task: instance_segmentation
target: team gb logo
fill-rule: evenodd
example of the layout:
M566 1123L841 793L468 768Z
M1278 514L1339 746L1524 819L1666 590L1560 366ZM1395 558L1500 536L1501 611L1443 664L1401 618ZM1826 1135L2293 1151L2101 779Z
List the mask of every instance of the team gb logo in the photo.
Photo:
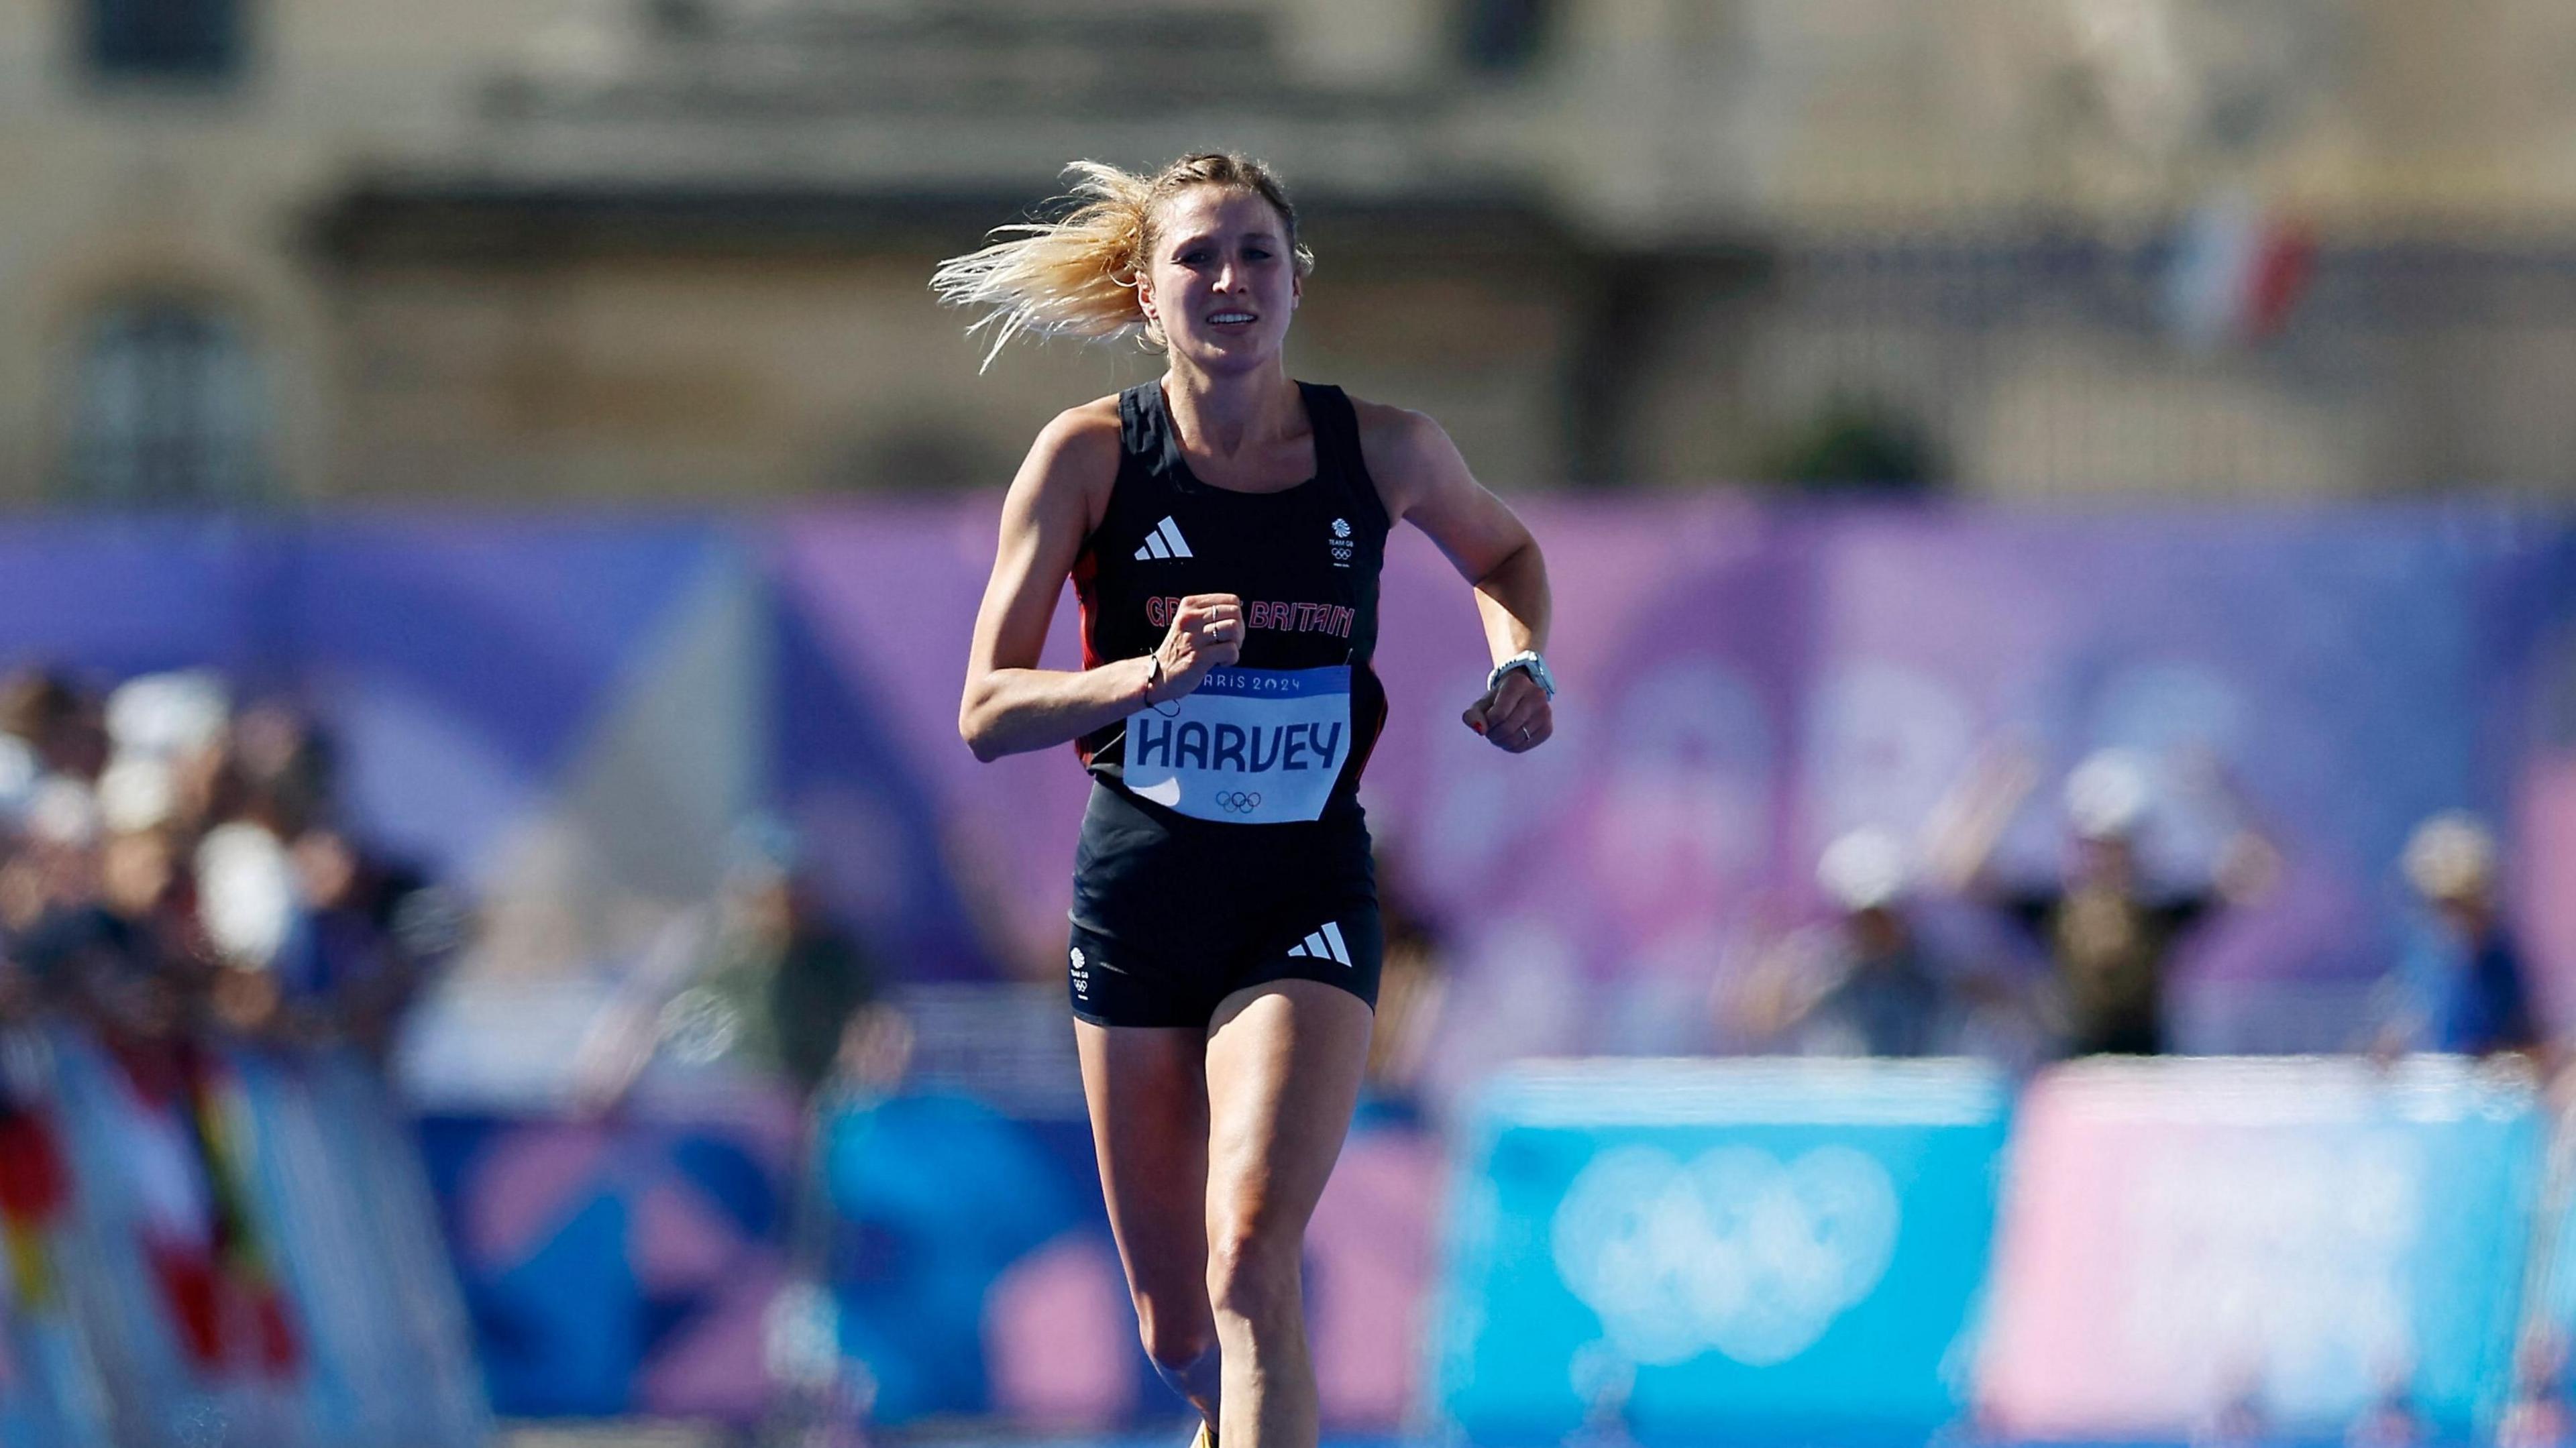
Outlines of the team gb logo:
M1332 521L1330 549L1335 567L1349 568L1354 549L1351 526L1346 519L1337 517Z

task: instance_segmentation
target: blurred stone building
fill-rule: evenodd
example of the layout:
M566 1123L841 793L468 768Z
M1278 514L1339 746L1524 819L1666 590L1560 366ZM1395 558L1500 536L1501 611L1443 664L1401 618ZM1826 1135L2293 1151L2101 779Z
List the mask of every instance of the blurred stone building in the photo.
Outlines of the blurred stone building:
M208 0L45 0L0 10L0 275L0 486L12 500L157 504L388 497L703 499L998 484L1052 410L1151 373L1137 350L1060 346L981 360L924 287L930 265L1041 200L1077 155L1145 165L1202 145L1264 154L1299 188L1322 264L1291 348L1297 371L1438 414L1487 478L1508 487L1889 475L2014 496L2181 490L2339 495L2461 484L2576 490L2576 143L2576 11L2559 0L1933 0Z

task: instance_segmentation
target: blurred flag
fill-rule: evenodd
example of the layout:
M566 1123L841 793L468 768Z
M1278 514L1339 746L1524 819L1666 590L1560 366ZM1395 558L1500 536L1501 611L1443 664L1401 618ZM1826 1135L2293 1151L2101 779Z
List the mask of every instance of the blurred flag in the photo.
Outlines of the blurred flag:
M19 1106L0 1096L0 1238L6 1238L6 1264L15 1287L10 1296L20 1307L32 1310L52 1305L53 1295L46 1239L69 1200L67 1173L50 1124L29 1107Z
M2226 191L2200 204L2182 224L2165 276L2164 307L2168 327L2183 344L2199 352L2258 343L2278 334L2305 292L2313 270L2316 246L2312 233L2302 223L2237 191Z

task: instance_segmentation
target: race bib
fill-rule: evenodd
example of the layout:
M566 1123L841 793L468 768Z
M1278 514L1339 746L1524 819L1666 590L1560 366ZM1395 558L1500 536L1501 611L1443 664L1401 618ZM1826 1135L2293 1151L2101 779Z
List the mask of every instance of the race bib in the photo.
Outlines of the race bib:
M1311 822L1323 813L1351 746L1351 667L1340 665L1297 670L1213 668L1193 693L1160 706L1149 706L1127 717L1122 772L1127 789L1139 796L1192 817L1231 823Z

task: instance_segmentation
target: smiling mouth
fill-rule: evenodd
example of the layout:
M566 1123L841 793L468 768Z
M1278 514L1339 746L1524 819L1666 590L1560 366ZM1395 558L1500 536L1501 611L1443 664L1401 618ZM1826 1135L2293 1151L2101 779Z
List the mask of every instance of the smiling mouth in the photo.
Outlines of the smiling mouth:
M1257 320L1255 315L1247 312L1230 311L1211 314L1207 319L1209 324L1214 326L1245 325Z

